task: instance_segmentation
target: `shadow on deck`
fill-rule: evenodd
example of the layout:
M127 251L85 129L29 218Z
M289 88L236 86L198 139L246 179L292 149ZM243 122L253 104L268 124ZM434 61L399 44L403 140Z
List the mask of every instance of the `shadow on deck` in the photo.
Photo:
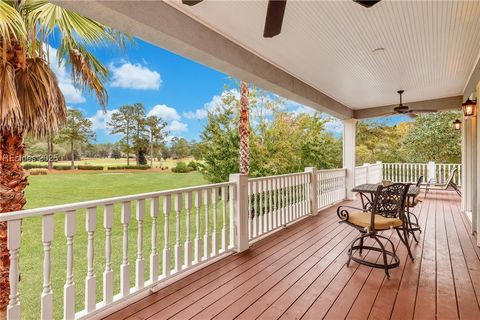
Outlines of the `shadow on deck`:
M306 219L253 244L248 251L230 256L210 265L111 315L106 319L281 319L390 319L456 319L480 319L480 250L471 236L469 223L460 209L460 198L453 192L432 192L415 210L423 230L418 243L412 246L415 261L407 260L407 253L394 232L385 232L397 246L397 252L401 260L400 267L392 270L390 279L386 278L383 270L362 266L352 262L349 268L346 264L346 248L359 231L338 222L334 207L320 212L318 216ZM367 252L372 260L380 257L377 252Z

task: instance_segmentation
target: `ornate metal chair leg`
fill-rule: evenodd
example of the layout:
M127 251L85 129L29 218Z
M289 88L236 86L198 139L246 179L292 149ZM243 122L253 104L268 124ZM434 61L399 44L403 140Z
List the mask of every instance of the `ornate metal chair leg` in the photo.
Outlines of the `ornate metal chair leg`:
M362 236L360 239L360 247L359 252L361 256L363 252L364 240L363 233Z
M391 278L390 277L388 269L388 266L387 255L385 247L381 241L380 241L376 235L373 235L373 237L375 240L379 245L381 249L381 252L383 256L384 267L385 273L387 277L387 278Z
M412 261L414 260L414 258L411 252L410 246L409 246L408 242L408 238L406 228L403 228L403 232L405 237L405 239L402 235L399 229L396 229L399 237L401 241L406 247L407 248L408 254Z

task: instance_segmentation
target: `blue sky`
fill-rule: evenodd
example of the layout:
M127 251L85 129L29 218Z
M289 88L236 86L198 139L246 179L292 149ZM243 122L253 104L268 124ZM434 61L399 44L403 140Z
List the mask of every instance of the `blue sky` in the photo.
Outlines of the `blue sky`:
M224 90L226 84L232 85L231 81L227 75L137 39L134 44L129 46L124 50L113 48L102 48L95 50L96 56L111 70L111 80L107 85L109 99L105 114L95 98L87 92L83 93L74 87L70 79L68 67L58 66L55 56L55 41L51 44L50 53L50 62L59 80L60 87L65 96L68 106L82 110L86 116L92 120L97 137L96 142L102 143L118 141L120 137L111 135L106 124L111 113L121 106L139 102L144 105L147 113L158 115L168 122L168 126L171 136L179 136L191 140L197 140L205 122L208 108L217 101ZM287 107L291 112L314 112L309 108L289 100ZM339 121L333 121L328 129L339 135L342 129ZM395 118L386 121L391 124L398 123L399 119Z

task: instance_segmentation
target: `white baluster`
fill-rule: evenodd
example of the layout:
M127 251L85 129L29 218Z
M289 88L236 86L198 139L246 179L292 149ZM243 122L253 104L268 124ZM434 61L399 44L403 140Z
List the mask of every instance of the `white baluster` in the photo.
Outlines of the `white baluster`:
M104 209L104 226L106 235L105 240L105 269L103 273L103 299L106 304L113 302L113 283L112 256L112 237L113 217L113 213L114 209L113 204L107 204Z
M151 240L150 268L150 279L151 283L155 283L158 279L158 270L159 262L157 244L157 223L159 212L159 199L160 198L156 197L151 200L151 206L150 215L152 219Z
M165 277L170 275L171 267L171 260L170 262L171 256L169 242L169 217L171 209L171 195L166 195L163 200L164 200L163 204L164 218L164 238L163 261L163 274Z
M236 213L235 210L235 205L237 198L236 187L237 186L233 185L229 187L229 220L230 224L229 229L230 239L229 244L229 248L233 248L235 245L235 235L234 228L235 230L234 223L234 217ZM248 211L248 215L250 216L250 211Z
M212 252L213 256L216 256L218 252L218 234L217 225L218 205L218 193L219 189L215 188L213 189L212 190L212 196L213 214L213 218L212 243Z
M281 191L280 195L282 212L282 226L284 226L285 227L287 223L287 197L286 199L287 194L286 177L282 177L281 180Z
M227 238L226 221L227 217L226 213L227 209L227 190L225 186L224 185L221 189L222 209L222 226L221 235L222 233L221 239L221 250L222 252L226 251L227 247ZM249 208L249 207L250 206L246 207Z
M205 223L204 244L203 243L204 250L204 259L206 259L210 257L211 248L211 244L209 231L209 227L210 203L211 199L210 189L206 189L205 192L204 202L205 208Z
M145 199L141 199L137 201L136 210L136 218L138 227L137 238L137 248L136 265L135 284L135 288L138 290L144 287L145 279L144 272L145 268L145 264L143 252L143 225L145 213Z
M272 185L273 201L272 206L273 204L272 213L272 228L275 229L278 227L278 209L277 205L278 187L278 179L276 178L275 177L272 181Z
M261 179L259 182L258 180L258 195L259 199L258 218L258 234L256 235L262 235L264 232L264 206L263 195L264 191L263 182Z
M123 232L122 255L122 263L120 267L120 292L122 296L127 296L130 292L130 267L128 253L128 231L131 215L131 202L123 202L121 209L121 223L123 227Z
M75 284L73 278L73 265L74 261L73 248L73 240L76 228L76 222L75 217L76 211L67 211L65 215L65 232L67 249L67 253L66 257L67 261L66 272L66 281L64 287L64 320L73 320L75 317Z
M248 191L247 192L248 194L247 199L248 203L247 207L248 221L248 227L249 239L252 239L253 237L253 221L251 213L253 204L252 199L252 182L250 181L247 182L247 187Z
M259 233L258 232L258 190L257 181L252 181L252 193L254 198L253 199L254 204L253 207L253 216L252 221L253 219L253 225L252 238L253 238L257 237Z
M269 181L270 183L270 178L263 180L264 186L264 231L265 233L270 231L270 213L271 209L270 200L270 186Z
M175 197L174 209L176 214L176 242L174 247L175 259L175 271L177 272L181 270L182 268L182 254L183 248L181 242L181 223L180 216L182 208L182 193L178 193Z
M7 222L7 247L9 251L10 260L9 281L10 285L9 304L7 308L7 319L12 320L21 318L21 314L19 294L18 288L19 276L19 252L21 241L21 220L12 220Z
M96 226L96 206L91 208L87 208L86 217L87 246L87 274L85 280L85 308L87 312L95 311L96 307L96 277L94 273L94 234Z
M201 242L200 227L201 227L200 223L200 219L202 200L202 191L197 191L195 194L195 203L194 203L196 210L196 224L195 222L196 229L196 233L194 247L195 251L194 258L195 263L199 263L201 261L202 249Z
M53 214L43 216L42 223L42 239L44 250L43 277L43 289L41 297L41 319L51 319L53 316L53 292L51 284L51 246L54 236L54 225Z
M191 192L187 192L185 196L186 221L186 230L185 251L185 266L188 267L192 265L192 248L191 235L190 237L191 231L191 220L192 198L192 194Z

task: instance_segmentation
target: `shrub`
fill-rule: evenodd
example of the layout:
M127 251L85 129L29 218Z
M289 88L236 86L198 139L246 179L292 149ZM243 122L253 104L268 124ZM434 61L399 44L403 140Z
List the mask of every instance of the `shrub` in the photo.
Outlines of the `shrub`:
M196 171L198 168L198 163L194 161L190 161L188 164L188 167L192 169L192 171Z
M47 169L48 167L47 165L43 164L26 163L22 165L25 170L34 169Z
M175 168L172 168L172 172L179 173L186 173L192 171L192 168L191 168L184 162L181 161L177 163Z
M104 168L103 166L85 165L78 165L77 168L79 170L103 170Z
M150 166L148 165L131 165L129 166L126 165L122 166L110 166L106 168L109 170L124 170L128 169L145 170L150 169Z
M71 170L72 168L72 166L70 165L53 165L53 169L58 170Z
M33 168L35 169L30 169L29 171L30 175L46 175L48 174L48 170L44 168Z

